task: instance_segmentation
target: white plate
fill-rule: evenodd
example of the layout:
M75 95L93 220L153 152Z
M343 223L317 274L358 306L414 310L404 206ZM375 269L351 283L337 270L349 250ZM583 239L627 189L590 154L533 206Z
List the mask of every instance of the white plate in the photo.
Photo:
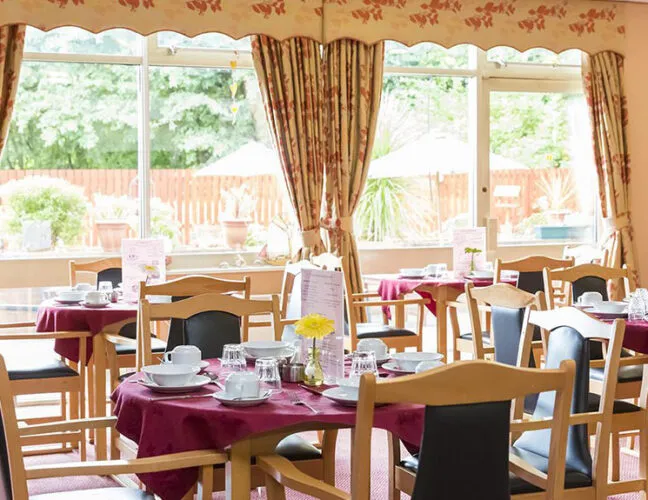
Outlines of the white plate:
M382 368L390 372L398 374L412 374L416 372L413 370L405 370L401 368L394 362L387 362L382 365Z
M210 363L207 361L203 360L195 367L198 367L201 371L205 369L210 366ZM171 363L167 363L163 361L159 364L173 364Z
M254 361L262 357L276 358L280 359L281 358L288 360L295 354L295 350L292 348L288 348L283 352L279 355L273 356L264 356L256 357L245 351L245 357L247 361Z
M266 391L266 393L259 397L255 398L247 398L239 399L233 396L220 391L213 394L213 397L226 406L237 407L248 407L257 406L264 403L269 399L271 395L271 391Z
M357 397L352 396L344 389L340 387L335 387L333 388L329 388L322 392L322 396L326 397L331 400L335 402L344 406L357 407Z
M196 391L212 381L209 377L201 375L196 375L192 382L186 385L180 386L160 386L145 379L139 381L140 384L156 392L174 394Z
M107 307L110 303L111 302L99 303L89 303L85 301L81 303L81 305L87 308L98 309Z
M57 298L54 298L55 302L66 305L75 305L81 303L81 300L65 300Z
M400 274L399 273L398 278L403 279L424 279L426 276L422 274L420 275L406 275Z
M263 357L279 357L277 353L284 353L287 348L291 348L289 342L279 341L249 341L241 343L241 345L248 356L256 358Z

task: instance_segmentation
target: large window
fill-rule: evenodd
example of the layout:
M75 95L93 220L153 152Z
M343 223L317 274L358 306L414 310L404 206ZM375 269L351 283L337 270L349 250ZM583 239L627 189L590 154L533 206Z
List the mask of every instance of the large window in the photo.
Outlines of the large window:
M470 46L458 46L448 49L425 42L410 48L390 41L386 45L383 95L368 180L356 217L356 232L363 246L445 245L450 241L455 228L484 224L488 217L498 222L499 244L517 244L592 240L594 235L596 182L586 104L581 90L580 51L571 50L556 54L540 48L521 53L508 47L498 47L485 52Z

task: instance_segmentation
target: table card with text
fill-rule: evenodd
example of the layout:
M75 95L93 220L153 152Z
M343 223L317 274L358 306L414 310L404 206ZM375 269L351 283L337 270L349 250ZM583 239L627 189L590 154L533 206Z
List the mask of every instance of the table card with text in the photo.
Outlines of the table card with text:
M485 256L486 248L486 231L484 227L474 227L476 228L456 229L453 233L453 270L456 276L461 277L466 275L470 272L471 262L474 256L475 270L483 270L486 262ZM466 249L475 249L480 253L467 253Z
M344 298L343 277L341 272L316 269L303 269L301 273L302 277L301 284L301 310L302 316L313 313L317 313L335 321L335 331L324 338L319 344L321 351L321 362L324 373L326 385L336 383L338 378L344 376ZM307 359L307 350L312 344L311 339L305 339L302 343L302 359Z
M139 282L144 281L150 284L161 283L165 281L166 277L166 271L164 245L163 239L122 239L122 279L123 297L125 301L137 302L139 295Z

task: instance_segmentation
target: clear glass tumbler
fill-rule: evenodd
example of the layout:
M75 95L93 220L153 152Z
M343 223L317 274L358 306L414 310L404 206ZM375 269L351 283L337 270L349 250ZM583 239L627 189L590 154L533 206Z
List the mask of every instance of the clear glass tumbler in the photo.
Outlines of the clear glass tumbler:
M259 378L262 392L269 390L273 393L281 392L282 388L281 380L279 370L278 362L276 358L258 358L255 363L255 373Z
M221 359L221 365L222 369L221 376L224 380L230 373L245 371L247 367L247 363L245 357L243 347L239 344L226 344L223 348L223 353Z

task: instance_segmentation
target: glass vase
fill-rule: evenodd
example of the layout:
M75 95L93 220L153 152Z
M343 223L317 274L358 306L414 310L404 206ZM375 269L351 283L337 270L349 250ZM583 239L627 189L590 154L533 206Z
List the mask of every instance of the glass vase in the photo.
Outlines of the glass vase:
M304 384L311 386L319 386L323 384L324 380L324 375L320 360L321 350L315 347L308 347L308 357L304 372Z

